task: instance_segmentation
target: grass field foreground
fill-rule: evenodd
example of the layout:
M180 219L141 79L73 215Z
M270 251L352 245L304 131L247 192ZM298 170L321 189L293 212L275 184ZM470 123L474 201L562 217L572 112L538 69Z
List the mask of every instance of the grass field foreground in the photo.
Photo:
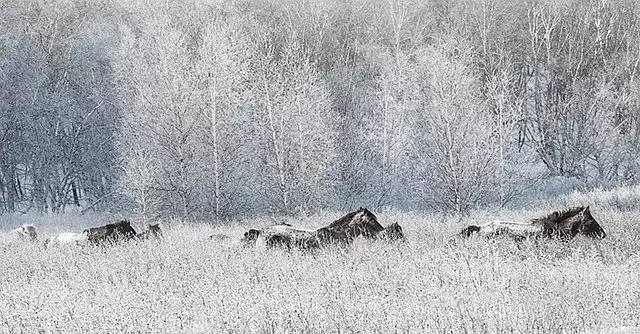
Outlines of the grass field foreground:
M371 333L482 333L487 332L546 333L602 332L640 325L640 213L591 208L608 235L607 239L596 241L580 238L568 242L552 241L517 243L508 239L487 240L480 238L461 240L452 237L465 225L495 218L521 219L538 216L544 212L504 212L496 217L489 212L477 212L466 218L400 213L378 215L384 225L396 221L402 224L408 239L406 244L358 241L348 249L326 249L311 255L295 251L242 248L237 242L217 243L206 238L212 233L221 233L237 238L249 227L270 225L274 220L257 219L221 226L164 223L165 239L161 244L151 241L105 247L43 247L42 243L34 244L0 238L0 333L112 333L116 332L217 333L229 332L256 333L312 332ZM309 217L281 219L297 226L314 228L329 222L340 214L327 213ZM37 223L44 234L62 230L60 222L43 219Z

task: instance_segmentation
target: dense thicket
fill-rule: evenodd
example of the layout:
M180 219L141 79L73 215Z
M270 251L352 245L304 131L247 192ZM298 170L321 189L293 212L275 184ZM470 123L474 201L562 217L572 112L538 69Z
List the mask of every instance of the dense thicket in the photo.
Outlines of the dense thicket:
M236 0L222 1L198 0L157 2L108 0L19 0L0 2L0 212L61 212L73 208L101 210L126 205L146 219L161 215L222 219L243 214L279 212L288 213L365 205L376 208L433 208L460 211L479 206L508 204L541 179L558 176L572 178L587 187L637 183L640 179L640 87L637 75L640 58L640 5L635 1L407 0Z

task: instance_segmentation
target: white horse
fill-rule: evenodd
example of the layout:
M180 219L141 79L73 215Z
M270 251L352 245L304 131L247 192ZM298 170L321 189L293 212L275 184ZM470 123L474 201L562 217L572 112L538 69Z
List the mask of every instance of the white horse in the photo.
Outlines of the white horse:
M86 233L72 233L66 232L68 233L61 233L50 238L45 241L45 246L54 245L80 245L86 243L88 239Z
M543 226L526 222L504 221L494 221L489 223L477 226L479 230L477 231L479 235L488 236L502 235L503 234L510 235L516 237L524 238L545 232Z
M33 241L37 240L37 231L35 227L33 225L29 224L23 224L23 225L13 230L10 232L16 235L22 240L26 240Z

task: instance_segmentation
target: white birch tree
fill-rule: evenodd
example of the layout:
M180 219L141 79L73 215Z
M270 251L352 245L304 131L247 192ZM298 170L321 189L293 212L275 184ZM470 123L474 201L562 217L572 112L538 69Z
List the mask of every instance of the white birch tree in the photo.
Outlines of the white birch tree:
M494 175L496 163L496 152L495 137L492 131L491 118L484 112L485 104L480 97L478 82L472 70L469 49L461 40L451 36L440 41L436 46L427 48L418 60L422 69L421 75L423 79L421 86L424 96L424 103L419 110L416 121L415 142L416 152L422 163L421 188L428 201L440 208L461 212L486 202L494 193Z
M121 135L125 144L125 149L143 139L145 152L151 154L150 159L157 163L153 189L162 195L162 199L168 211L188 219L198 207L194 202L198 187L200 186L202 155L199 145L197 132L202 121L197 107L201 100L201 85L194 69L193 56L190 49L190 35L171 27L169 18L165 16L155 16L156 21L145 27L141 36L137 39L123 28L124 39L118 69L121 78L129 90L124 93L124 105L125 113ZM127 170L135 173L136 168Z
M202 34L202 44L199 49L196 71L201 78L202 92L200 110L203 126L201 133L202 146L205 162L205 174L210 176L202 180L212 192L211 204L216 222L236 210L243 210L237 205L241 198L242 188L246 186L247 173L243 168L249 161L246 150L246 122L242 116L247 99L248 61L249 50L243 36L232 33L224 23L213 23L204 28ZM200 195L205 197L208 192Z
M311 210L311 204L319 204L326 199L331 188L330 168L334 158L334 123L336 119L331 107L327 93L313 66L299 50L295 44L287 44L283 50L278 50L272 42L264 40L261 49L252 62L252 74L255 78L252 88L254 116L253 120L255 129L258 161L261 166L262 197L270 203L271 210L292 213L299 210Z

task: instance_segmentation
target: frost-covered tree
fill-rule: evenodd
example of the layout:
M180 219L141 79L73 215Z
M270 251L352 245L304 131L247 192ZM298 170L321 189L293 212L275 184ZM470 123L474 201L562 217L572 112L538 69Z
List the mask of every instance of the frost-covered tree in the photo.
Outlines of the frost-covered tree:
M207 206L211 207L217 222L222 217L245 210L241 196L246 189L249 177L248 171L245 167L249 162L251 153L247 151L247 131L249 115L246 104L248 96L248 58L251 50L247 48L248 43L242 35L232 32L229 27L221 23L213 23L203 28L201 42L198 52L195 71L200 78L201 92L201 103L197 105L202 121L200 134L201 148L203 152L203 173L208 176L200 180L207 188L199 195L208 199Z
M111 140L118 114L112 103L112 74L110 53L114 46L114 22L107 19L114 8L107 4L67 1L46 2L12 1L2 3L0 35L0 132L5 136L2 142L0 194L6 195L6 211L37 209L41 212L63 212L70 206L88 205L94 207L110 193L113 182L113 148Z
M320 207L425 208L417 193L442 209L459 210L482 203L504 205L545 177L575 178L584 187L611 187L640 181L640 118L637 75L640 55L640 15L636 1L562 1L540 0L523 3L506 0L415 1L411 0L297 1L293 0L223 1L189 0L154 4L144 0L80 0L36 1L18 0L0 3L0 212L101 210L122 196L111 196L121 185L144 218L162 214L219 221L237 215L270 212L291 212ZM494 180L484 174L484 160L493 159ZM453 80L443 74L451 70Z
M609 148L624 145L629 136L623 129L634 120L625 107L628 103L627 84L635 78L637 70L638 43L621 36L638 36L638 18L631 19L629 13L633 12L625 3L614 6L601 0L585 3L558 3L545 1L530 4L527 8L528 51L526 61L525 110L527 114L529 143L534 147L551 174L575 177L586 183L606 183L624 178L616 166L625 161L632 161L625 156L625 150L609 150Z
M488 200L494 193L496 154L496 137L492 130L491 118L485 111L486 105L480 95L478 81L473 72L469 50L463 39L451 37L438 41L437 46L429 47L420 54L418 61L422 70L420 83L423 94L422 104L416 117L415 140L416 155L420 158L421 170L419 187L427 200L439 207L459 212L467 210Z
M378 165L378 172L374 174L377 182L377 191L376 205L380 207L389 206L389 204L400 205L411 195L407 189L413 175L413 164L410 154L410 139L412 116L419 104L418 87L415 75L416 66L403 51L397 49L388 53L381 53L381 72L377 82L379 91L377 98L378 104L364 137L371 146L379 160Z
M203 120L198 107L201 102L201 84L195 68L194 56L190 51L191 36L169 25L170 20L167 16L157 15L154 22L143 28L142 34L137 37L123 27L123 41L117 68L120 77L127 89L123 93L123 106L124 112L121 136L123 143L122 148L126 150L140 142L150 161L156 162L153 184L154 193L160 194L166 212L175 213L184 218L191 216L197 208L194 197L201 183L203 151L200 149L198 131ZM138 169L128 169L129 173ZM143 177L133 175L129 178Z
M161 210L162 204L162 195L156 186L158 177L157 173L158 169L158 164L153 154L147 151L143 141L137 141L136 143L130 142L124 142L120 152L122 159L122 174L119 180L120 184L120 190L129 195L134 204L134 211L139 217L144 225L149 221L153 221Z
M336 116L333 112L328 94L313 65L299 50L295 43L285 45L283 49L277 49L272 42L265 40L260 43L257 53L252 59L251 68L254 79L251 86L253 116L252 121L256 159L259 166L257 183L261 186L256 189L268 204L271 210L289 213L300 210L306 210L325 203L332 188L331 167L335 160L334 144Z

